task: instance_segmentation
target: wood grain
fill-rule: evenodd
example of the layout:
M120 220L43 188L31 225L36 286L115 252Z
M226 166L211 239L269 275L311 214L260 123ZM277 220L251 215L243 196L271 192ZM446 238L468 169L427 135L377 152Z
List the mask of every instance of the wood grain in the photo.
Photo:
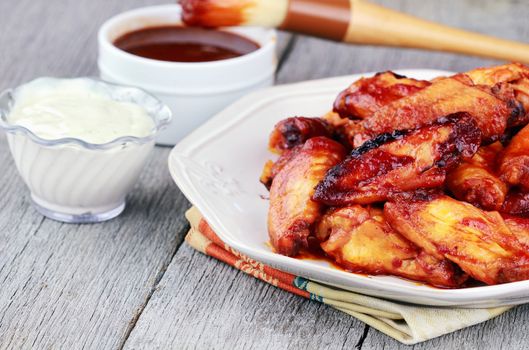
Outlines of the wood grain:
M10 158L3 138L0 149L3 164L7 165L2 173L2 214L0 220L0 280L2 284L0 291L0 348L10 349L27 348L117 348L128 333L134 319L143 308L157 282L181 241L186 224L180 218L188 203L173 185L168 173L160 171L165 163L168 150L159 150L151 160L140 182L128 200L128 207L122 217L104 224L79 226L62 224L45 219L31 208L26 190L18 177Z
M0 137L0 211L0 349L57 348L77 349L82 348L117 348L122 344L181 242L187 225L181 216L188 204L169 176L166 165L169 149L156 149L140 182L128 199L128 207L123 216L110 222L96 225L65 225L45 219L30 206L26 189L18 176L2 133ZM37 2L23 0L15 2L1 1L2 25L0 32L0 88L10 87L42 75L59 76L97 75L96 62L96 32L101 23L110 16L130 8L165 2L148 0L120 1L67 1L57 0Z
M188 348L207 349L330 349L353 348L364 328L364 324L316 302L312 302L279 290L244 274L226 265L192 250L188 245L182 245L147 307L144 311L126 344L124 349L184 349Z
M0 161L2 165L0 195L0 349L38 348L97 349L121 348L182 241L188 226L182 214L190 205L170 178L167 167L168 148L156 148L139 183L128 198L128 207L122 216L107 223L92 225L65 225L45 219L31 207L25 186L19 178L8 149L3 133L0 137ZM23 0L15 2L0 1L0 13L5 14L0 32L0 89L15 86L39 76L72 76L97 75L97 29L108 17L131 8L167 2L158 0L69 1L55 0L40 2ZM281 51L288 43L289 35L282 35L279 44Z

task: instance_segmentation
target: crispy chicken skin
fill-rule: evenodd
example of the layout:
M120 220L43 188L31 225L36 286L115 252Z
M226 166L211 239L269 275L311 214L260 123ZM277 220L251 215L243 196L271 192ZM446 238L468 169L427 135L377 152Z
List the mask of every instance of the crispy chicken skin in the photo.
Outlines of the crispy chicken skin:
M353 205L339 208L333 208L329 209L319 222L315 231L315 237L322 243L328 240L331 234L337 230L340 227L346 230L350 231L372 217L382 215L382 210L371 206Z
M350 149L358 147L362 145L369 138L365 138L366 132L362 124L359 120L352 120L345 118L341 118L337 113L333 112L329 112L322 117L331 127L333 130L333 138L339 141L345 146Z
M395 101L381 108L372 115L363 120L363 125L367 132L373 136L383 133L393 132L395 130L412 130L432 123L440 117L459 112L467 112L473 117L483 134L484 141L489 142L498 140L505 132L508 120L513 112L513 107L483 89L467 85L455 79L445 78L436 81L431 85L411 95Z
M486 86L491 88L491 92L497 97L508 103L512 107L512 111L508 121L508 127L523 126L529 122L529 105L529 68L519 63L512 63L499 66L483 68L479 68L463 73L458 74L453 78L470 81L473 84Z
M455 198L468 202L480 208L487 210L500 210L505 200L508 189L507 185L495 175L495 164L497 155L502 151L503 147L500 142L496 142L490 145L480 147L477 153L471 159L464 161L458 166L447 174L446 185Z
M517 281L529 278L529 259L527 247L511 232L499 213L483 211L465 202L461 202L444 195L434 195L430 199L421 198L414 200L399 200L385 203L384 214L387 220L393 228L428 253L439 259L445 258L457 264L465 272L475 279L488 284L494 284Z
M321 217L322 205L311 200L315 187L323 178L328 170L345 158L345 150L341 144L324 137L316 137L308 140L280 170L273 180L270 192L270 207L268 217L268 230L273 247L281 254L294 257L302 247L307 247L308 239L314 224Z
M428 81L411 79L394 73L390 71L378 73L372 77L360 79L339 94L334 104L334 111L338 113L342 118L359 119L363 119L370 116L380 108L392 102L401 98L412 94L432 84Z
M330 170L322 181L318 185L313 197L316 201L329 205L367 204L387 200L397 193L423 188L431 188L440 186L444 183L447 171L456 166L461 159L472 157L477 150L481 142L481 134L474 120L464 113L450 116L436 124L406 133L397 133L381 135L375 139L354 150L348 158Z
M525 78L522 78L510 84L514 90L514 94L516 101L520 102L526 114L522 122L518 123L515 125L523 125L522 123L524 121L526 125L529 121L529 77Z
M393 230L385 220L380 210L354 205L333 210L324 215L317 229L316 235L321 237L330 236L321 245L322 249L340 265L353 272L373 274L374 275L389 274L426 282L436 286L445 287L458 287L466 278L455 265L443 258L439 259L427 254L408 240Z
M265 163L262 173L260 177L260 182L269 190L275 177L292 158L302 149L303 145L298 145L291 149L284 150L276 162L270 160Z
M500 157L500 164L499 171L502 179L511 185L521 186L525 191L529 191L529 125L526 126L514 136Z
M529 218L519 217L518 216L506 215L504 213L503 218L505 223L512 233L523 245L529 247Z
M503 65L491 67L479 68L468 71L457 75L466 75L475 85L486 85L491 87L499 83L503 83L516 81L520 79L529 77L529 68L519 63L511 63Z
M503 205L500 211L503 213L513 215L528 217L529 215L529 192L526 192L514 189L510 191L507 195Z
M301 145L310 138L320 136L331 137L331 129L327 122L319 118L293 117L282 120L276 124L269 138L269 150L280 155L285 150L290 149L296 146Z

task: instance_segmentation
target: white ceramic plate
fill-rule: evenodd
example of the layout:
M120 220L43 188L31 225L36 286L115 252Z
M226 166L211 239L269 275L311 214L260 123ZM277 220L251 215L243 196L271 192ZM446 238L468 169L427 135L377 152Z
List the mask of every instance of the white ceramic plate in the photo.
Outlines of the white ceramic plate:
M529 280L501 285L449 290L433 288L419 283L389 276L365 276L338 270L323 261L301 260L276 254L267 245L268 238L266 222L268 205L267 197L268 192L258 180L265 161L274 157L267 151L268 136L276 122L291 116L320 116L329 111L337 94L362 75L348 76L274 87L248 95L215 116L176 146L171 153L169 160L170 171L176 183L189 200L196 206L223 241L248 256L269 265L296 275L364 294L418 304L443 306L482 307L525 303L529 301ZM403 70L401 74L420 79L430 79L450 72L427 70ZM374 73L365 73L368 77Z

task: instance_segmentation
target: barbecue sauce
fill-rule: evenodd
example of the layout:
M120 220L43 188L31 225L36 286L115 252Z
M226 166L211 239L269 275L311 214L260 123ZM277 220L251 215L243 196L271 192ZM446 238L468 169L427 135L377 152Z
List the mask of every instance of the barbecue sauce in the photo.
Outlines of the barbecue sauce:
M113 42L116 47L134 55L156 60L174 62L205 62L223 60L242 56L258 50L260 46L252 40L230 32L200 28L195 28L179 26L160 26L144 28L123 35Z

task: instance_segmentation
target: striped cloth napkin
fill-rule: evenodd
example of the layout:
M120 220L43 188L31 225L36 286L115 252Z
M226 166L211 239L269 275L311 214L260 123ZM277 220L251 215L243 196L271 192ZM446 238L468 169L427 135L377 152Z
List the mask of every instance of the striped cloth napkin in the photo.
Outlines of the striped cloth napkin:
M185 214L192 227L186 237L186 242L195 249L232 266L239 270L274 286L308 299L323 303L354 317L364 322L374 328L401 342L409 345L418 343L480 323L495 317L510 309L510 307L501 307L485 309L461 309L418 306L380 299L330 287L319 283L272 268L247 257L223 243L210 227L196 208L192 207Z

